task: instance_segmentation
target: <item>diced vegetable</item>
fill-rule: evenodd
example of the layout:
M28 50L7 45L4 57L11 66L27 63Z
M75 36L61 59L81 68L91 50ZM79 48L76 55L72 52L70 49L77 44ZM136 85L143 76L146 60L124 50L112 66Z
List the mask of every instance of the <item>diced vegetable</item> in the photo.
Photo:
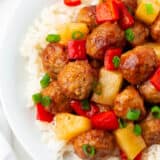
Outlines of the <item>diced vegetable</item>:
M94 147L88 144L83 144L82 147L82 149L86 156L93 157L95 155L95 151L96 152Z
M39 103L36 105L37 110L36 115L36 119L41 121L48 122L52 122L53 120L54 115L53 115L45 110L43 105Z
M86 50L85 46L86 42L85 40L72 40L68 42L68 58L74 60L78 60L76 59L81 60L85 60L86 58Z
M84 36L82 32L78 31L74 31L72 34L72 39L75 40L79 40L83 38Z
M155 87L156 89L160 91L160 67L159 67L151 78L150 81Z
M113 105L113 102L119 91L121 87L122 83L123 80L122 75L120 72L116 71L109 71L104 68L103 67L100 71L99 80L100 85L101 83L101 94L97 95L99 94L93 93L92 100L93 101L97 103L109 105Z
M140 135L142 134L142 130L140 125L136 124L135 123L134 130L135 135L139 136Z
M66 4L68 6L76 6L81 4L81 0L64 0L64 4Z
M127 28L129 29L125 30L125 37L127 41L132 42L133 41L135 37L133 32L131 28Z
M86 107L86 104L83 103L85 102L75 101L77 100L72 100L70 104L72 108L78 115L83 116L90 118L97 113L99 113L99 107L97 107L94 103L90 103L89 106L89 110L84 110L84 104ZM88 106L88 103L87 105Z
M37 94L32 95L32 99L34 103L35 104L40 103L42 99L42 95L39 93L35 93Z
M127 123L125 122L126 121L120 118L118 120L119 124L119 128L125 128L127 125Z
M119 124L115 114L113 111L110 111L106 112L102 112L91 117L92 126L97 129L110 130L114 130L118 128L119 126Z
M114 70L118 68L120 63L120 56L122 52L123 51L119 48L115 48L113 49L108 49L105 54L105 56L104 65L107 70Z
M153 23L156 18L158 15L160 10L160 6L157 1L158 0L142 0L139 4L136 11L136 17L142 21L147 24L149 24Z
M61 39L60 43L64 44L65 45L67 44L69 40L72 40L73 33L77 32L81 32L83 34L83 38L84 40L87 34L88 34L89 30L87 26L87 24L83 23L68 23L61 25L57 27L57 29L61 37Z
M158 106L154 106L151 108L151 112L153 116L153 117L158 118L160 118L160 107Z
M122 1L116 0L115 1L115 2L118 8L120 16L119 23L122 29L124 29L124 30L129 28L133 26L134 24L134 18L128 10Z
M58 139L65 140L70 140L72 138L77 136L82 133L91 129L91 123L89 119L85 117L77 116L72 114L66 113L60 113L55 116L55 124L56 124L55 128L55 132L57 136Z
M50 77L47 72L42 78L40 81L40 84L42 88L45 88L49 85L50 81Z
M48 96L43 96L41 102L44 107L48 107L51 103L52 101L50 97Z
M129 160L130 159L134 159L146 146L146 145L142 137L140 136L135 135L134 131L133 133L134 125L131 123L129 123L126 128L118 129L114 132L117 142L120 147L126 154Z
M134 109L130 109L132 110L129 110L126 116L128 120L130 120L134 121L139 119L141 113L140 110Z
M60 39L61 39L59 34L50 34L46 37L46 41L52 43L50 42L54 42L55 43L60 41Z
M118 9L116 5L113 0L108 0L104 3L101 3L96 6L96 17L97 23L102 23L106 21L115 21L119 19L119 14Z

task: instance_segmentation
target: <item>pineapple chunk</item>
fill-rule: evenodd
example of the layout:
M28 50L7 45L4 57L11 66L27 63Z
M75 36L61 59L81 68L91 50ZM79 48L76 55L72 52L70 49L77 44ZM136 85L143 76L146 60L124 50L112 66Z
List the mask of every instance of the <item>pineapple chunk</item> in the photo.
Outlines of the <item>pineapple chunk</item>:
M158 15L160 10L160 6L158 0L141 0L139 4L136 11L136 17L141 20L145 23L148 24L152 24Z
M55 118L55 122L56 124L55 128L55 132L57 136L58 139L63 140L68 140L72 139L72 138L77 136L82 133L91 129L91 123L89 119L84 117L78 116L72 114L66 113L59 113L61 114L57 114Z
M84 34L84 38L85 38L89 31L88 26L87 28L87 24L83 23L68 23L58 26L57 30L61 37L61 39L60 43L64 44L65 46L68 42L68 41L72 39L72 33L76 31L79 31L83 33Z
M121 149L125 152L129 159L134 159L146 146L146 145L142 137L140 136L136 136L134 132L133 131L134 127L133 123L129 123L126 128L118 129L114 132L117 142Z
M120 72L116 71L110 71L103 68L100 71L99 83L101 86L101 92L100 94L94 93L93 92L92 101L93 101L97 103L109 105L113 105L113 102L119 91L121 87L122 83L123 80L122 75Z

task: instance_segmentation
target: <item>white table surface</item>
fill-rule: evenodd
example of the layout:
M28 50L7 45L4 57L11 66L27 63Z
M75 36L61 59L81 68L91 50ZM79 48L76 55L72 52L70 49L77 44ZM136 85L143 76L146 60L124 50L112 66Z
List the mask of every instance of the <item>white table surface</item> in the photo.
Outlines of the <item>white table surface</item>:
M10 144L14 151L16 155L17 159L18 160L32 160L22 147L17 140L17 139L11 130L8 124L6 118L5 120L5 116L3 112L1 102L0 104L0 131L6 139L9 144ZM3 34L3 30L7 21L7 20L11 13L12 5L14 5L14 0L0 0L0 34L1 36ZM0 54L2 54L1 52Z

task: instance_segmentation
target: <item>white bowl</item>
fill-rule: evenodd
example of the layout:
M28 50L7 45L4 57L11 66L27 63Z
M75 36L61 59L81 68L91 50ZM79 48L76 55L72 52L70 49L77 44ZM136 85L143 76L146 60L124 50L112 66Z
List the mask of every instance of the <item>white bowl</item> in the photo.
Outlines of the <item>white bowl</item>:
M35 160L51 160L55 159L53 154L49 151L46 145L41 142L41 134L39 130L36 126L34 116L32 111L25 107L27 103L27 100L24 93L25 91L25 86L27 74L24 68L24 64L23 59L20 55L19 49L22 41L27 30L29 26L33 24L35 17L39 16L41 9L49 5L54 3L54 0L14 0L14 8L8 24L3 37L1 37L3 41L0 42L1 47L0 54L0 79L1 97L3 105L4 110L9 123L13 131L25 149L31 156Z

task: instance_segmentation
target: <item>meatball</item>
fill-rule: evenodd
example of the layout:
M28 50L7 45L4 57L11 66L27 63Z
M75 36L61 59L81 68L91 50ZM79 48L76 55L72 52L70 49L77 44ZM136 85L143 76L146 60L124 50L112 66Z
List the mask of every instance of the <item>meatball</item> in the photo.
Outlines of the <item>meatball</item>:
M137 7L137 0L121 0L125 5L126 7L132 11L136 11L135 10Z
M153 145L154 144L160 144L160 119L155 119L153 118L149 120L145 120L144 123L143 121L141 125L142 129L142 135L144 139L146 144L149 146Z
M93 87L94 79L94 75L93 71L91 67L87 61L74 61L76 62L71 62L66 65L62 70L58 76L58 80L59 84L61 87L64 94L68 97L74 99L80 100L84 99L88 97Z
M50 85L42 90L42 95L44 96L48 96L50 97L52 101L50 106L49 107L45 107L46 110L54 114L62 112L70 112L72 111L70 105L69 100L61 91L61 89L58 84L57 81L53 81L49 84Z
M147 37L148 39L149 34L149 30L146 25L145 25L142 23L138 21L136 21L133 27L129 28L133 31L134 37L133 41L130 41L130 43L133 47L136 46L140 45L146 42Z
M73 144L75 151L79 157L81 157L83 159L97 159L97 160L102 157L109 155L111 155L115 148L115 141L113 135L105 131L101 130L90 130L80 135L73 140ZM94 147L96 152L95 153L94 157L90 157L86 155L82 149L82 147L85 143L86 144Z
M155 21L151 26L151 31L150 29L151 36L153 39L154 40L158 42L160 42L160 13L159 15Z
M150 81L146 81L148 82L144 82L139 88L139 90L141 94L147 102L153 103L157 104L155 103L160 103L160 91L159 91L154 87L155 86L151 84Z
M96 17L96 6L92 5L91 6L87 6L82 8L79 12L77 16L77 22L79 22L86 23L90 29L92 29L97 26Z
M104 54L107 48L114 47L123 47L125 45L125 41L124 32L118 25L117 23L113 23L108 22L104 23L95 28L90 35L88 35L86 43L86 48L87 54L93 58L103 60Z
M153 49L149 47L143 46L139 46L135 48L134 49L129 51L121 56L120 69L122 73L124 78L129 82L132 84L139 84L143 82L153 73L157 66L157 57Z
M141 112L140 119L144 118L144 117L146 113L145 106L144 108L144 103L142 98L139 94L137 90L133 87L131 86L129 86L121 92L116 98L114 102L114 111L117 116L121 118L126 119L126 116L129 110L134 109L139 109Z
M49 44L48 44L46 48L44 50L41 55L42 63L45 71L49 73L49 74L54 80L57 76L57 75L68 62L68 60L67 55L65 51L65 47L62 45L58 43L51 43Z

